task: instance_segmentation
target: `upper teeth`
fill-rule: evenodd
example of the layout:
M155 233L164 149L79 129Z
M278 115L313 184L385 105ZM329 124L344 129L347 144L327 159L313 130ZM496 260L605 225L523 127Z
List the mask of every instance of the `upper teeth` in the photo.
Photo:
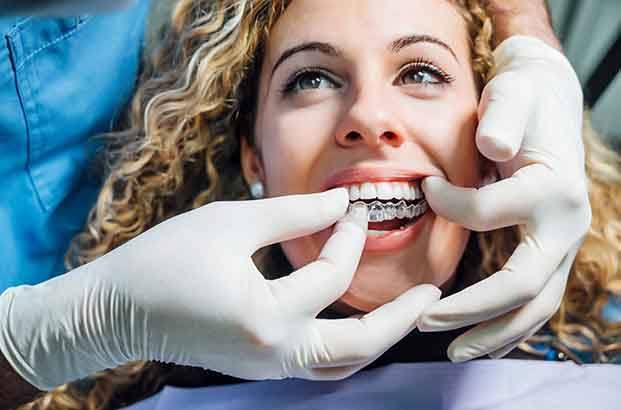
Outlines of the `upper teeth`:
M361 199L373 199L388 200L393 199L415 200L423 198L423 193L420 186L408 183L409 182L382 182L376 183L367 182L360 184L353 184L348 187L350 199L350 201L355 201Z

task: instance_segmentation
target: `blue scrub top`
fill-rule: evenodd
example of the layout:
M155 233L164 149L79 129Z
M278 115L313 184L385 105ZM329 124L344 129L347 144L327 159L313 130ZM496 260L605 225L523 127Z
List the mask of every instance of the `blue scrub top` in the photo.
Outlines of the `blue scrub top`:
M143 0L124 10L108 14L62 18L0 18L0 33L4 37L0 43L0 293L10 286L39 283L64 272L63 258L72 236L83 227L88 212L95 200L101 179L88 170L95 151L101 144L93 140L93 136L108 131L125 106L135 86L149 1Z

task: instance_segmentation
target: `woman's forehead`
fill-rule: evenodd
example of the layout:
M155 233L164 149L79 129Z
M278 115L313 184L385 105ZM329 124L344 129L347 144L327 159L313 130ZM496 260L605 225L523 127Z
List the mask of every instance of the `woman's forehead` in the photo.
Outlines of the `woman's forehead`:
M425 35L437 39L450 46L454 53L465 60L470 56L469 39L465 21L451 0L293 0L276 23L269 36L267 47L267 62L273 64L284 51L304 42L320 42L334 45L345 52L360 50L385 49L396 39L411 35Z

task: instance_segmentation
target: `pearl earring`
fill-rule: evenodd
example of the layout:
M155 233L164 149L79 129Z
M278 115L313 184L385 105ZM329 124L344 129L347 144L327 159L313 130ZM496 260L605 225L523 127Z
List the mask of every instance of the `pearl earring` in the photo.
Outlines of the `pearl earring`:
M255 181L257 182L253 182L250 186L250 190L251 196L255 199L260 199L264 197L264 188L263 184L259 181Z

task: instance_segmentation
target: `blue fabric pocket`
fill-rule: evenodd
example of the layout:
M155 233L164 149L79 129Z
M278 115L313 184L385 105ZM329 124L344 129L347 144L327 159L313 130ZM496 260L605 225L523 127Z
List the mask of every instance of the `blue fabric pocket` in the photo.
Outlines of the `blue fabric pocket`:
M18 24L6 36L14 68L16 85L26 124L28 152L27 168L43 212L52 212L71 192L85 175L94 152L100 144L94 136L109 131L118 115L123 111L135 85L143 41L144 22L149 2L141 1L129 9L101 15L51 19L39 18L28 18Z
M77 34L89 22L89 16L58 19L39 19L33 18L25 19L6 35L14 71L17 90L26 123L27 153L27 170L42 208L46 211L53 209L67 194L64 189L75 185L77 176L70 172L72 157L78 160L83 159L79 147L75 147L73 155L57 155L68 145L76 142L61 130L66 124L60 128L54 110L54 106L62 105L66 101L63 88L59 87L57 80L68 61L65 42Z

